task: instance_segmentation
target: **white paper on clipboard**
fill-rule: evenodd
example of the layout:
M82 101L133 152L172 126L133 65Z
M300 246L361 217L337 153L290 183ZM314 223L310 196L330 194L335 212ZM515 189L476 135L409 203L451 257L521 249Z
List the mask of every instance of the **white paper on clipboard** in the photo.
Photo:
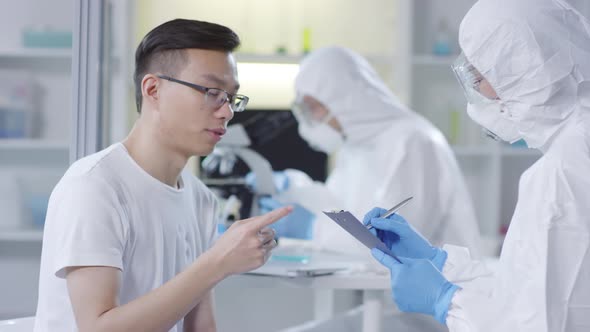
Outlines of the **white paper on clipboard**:
M353 215L349 211L329 212L324 211L323 213L335 222L369 249L376 248L382 251L395 259L401 263L401 262L397 257L380 239L375 236Z

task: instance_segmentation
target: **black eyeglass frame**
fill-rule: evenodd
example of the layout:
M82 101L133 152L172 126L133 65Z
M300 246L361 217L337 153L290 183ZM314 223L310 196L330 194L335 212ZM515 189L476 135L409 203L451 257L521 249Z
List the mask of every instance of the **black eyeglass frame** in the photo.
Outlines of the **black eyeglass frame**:
M226 95L222 103L217 103L219 104L214 106L218 109L224 104L228 102L232 111L236 112L240 112L244 111L249 101L249 97L241 94L231 94L223 89L217 88L211 88L177 79L170 76L164 75L157 75L157 77L189 87L194 89L202 93L207 97L211 97L216 98L215 96L210 95L210 91L216 91L222 93ZM234 104L237 99L239 102L238 104Z

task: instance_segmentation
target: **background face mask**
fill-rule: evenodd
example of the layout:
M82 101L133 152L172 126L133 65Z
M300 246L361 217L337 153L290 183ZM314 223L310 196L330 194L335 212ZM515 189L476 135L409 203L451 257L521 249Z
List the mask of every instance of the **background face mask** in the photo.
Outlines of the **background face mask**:
M312 126L302 122L300 122L298 128L300 136L306 140L314 150L329 154L334 152L340 148L344 142L343 136L340 133L325 122Z
M504 141L511 143L515 142L522 138L516 127L515 123L505 117L502 113L501 105L494 102L479 104L473 104L469 103L467 106L467 112L471 119L478 124L492 133L491 137L495 136Z

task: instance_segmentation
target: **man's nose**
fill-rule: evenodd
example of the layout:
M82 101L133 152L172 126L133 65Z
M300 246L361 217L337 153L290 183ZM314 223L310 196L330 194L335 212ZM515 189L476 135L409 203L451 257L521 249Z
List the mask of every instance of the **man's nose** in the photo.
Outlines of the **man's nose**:
M221 107L217 110L216 115L226 121L228 121L232 119L234 115L234 112L231 107L230 104L229 100L226 100Z

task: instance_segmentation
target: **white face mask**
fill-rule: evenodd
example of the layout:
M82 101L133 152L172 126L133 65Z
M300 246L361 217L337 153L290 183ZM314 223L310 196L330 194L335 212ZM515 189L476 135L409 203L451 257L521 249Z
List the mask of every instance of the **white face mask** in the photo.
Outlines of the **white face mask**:
M331 118L329 115L325 121L323 122L312 126L304 122L299 122L298 129L300 136L307 141L314 150L330 154L336 151L343 145L344 141L343 135L327 123Z
M467 106L467 113L473 121L480 125L491 133L491 137L495 139L500 139L509 143L513 143L521 139L522 137L518 131L515 123L502 114L502 109L500 104L496 102L490 102L483 104L473 104L469 103Z

